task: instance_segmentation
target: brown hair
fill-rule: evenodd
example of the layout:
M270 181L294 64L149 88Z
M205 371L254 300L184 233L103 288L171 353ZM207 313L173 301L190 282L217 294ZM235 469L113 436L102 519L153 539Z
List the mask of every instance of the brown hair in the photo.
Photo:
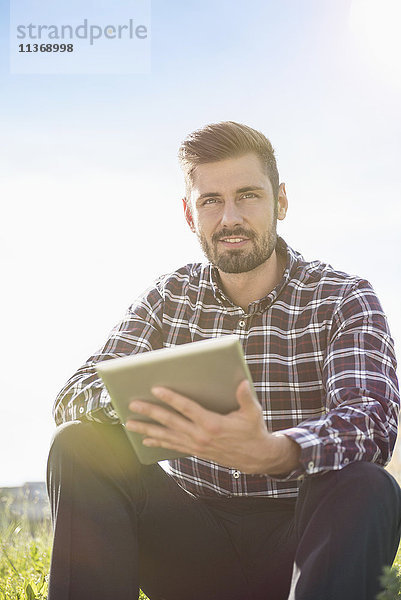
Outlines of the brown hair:
M278 199L279 176L273 147L268 139L260 132L248 126L231 121L226 121L207 125L191 133L181 144L178 154L180 165L183 170L188 194L192 187L194 171L199 164L214 162L224 159L238 157L250 153L255 153L260 159L265 168L273 189L274 199Z

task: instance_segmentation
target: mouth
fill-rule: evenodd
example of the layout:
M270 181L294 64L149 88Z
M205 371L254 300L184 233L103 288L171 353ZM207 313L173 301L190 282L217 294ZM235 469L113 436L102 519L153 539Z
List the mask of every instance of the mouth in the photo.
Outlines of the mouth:
M249 242L249 238L242 237L238 236L239 237L228 237L222 238L218 241L225 247L236 248L239 248L245 245Z

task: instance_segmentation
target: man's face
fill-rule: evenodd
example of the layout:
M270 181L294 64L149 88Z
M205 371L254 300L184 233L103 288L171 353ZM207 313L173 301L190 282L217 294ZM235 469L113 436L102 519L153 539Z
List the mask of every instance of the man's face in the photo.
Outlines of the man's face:
M224 273L243 273L254 269L269 259L275 248L277 237L276 228L277 218L284 219L287 206L284 184L280 186L278 203L275 202L271 184L260 160L254 153L201 165L196 168L190 197L184 204L187 221L191 228L197 235L206 257Z

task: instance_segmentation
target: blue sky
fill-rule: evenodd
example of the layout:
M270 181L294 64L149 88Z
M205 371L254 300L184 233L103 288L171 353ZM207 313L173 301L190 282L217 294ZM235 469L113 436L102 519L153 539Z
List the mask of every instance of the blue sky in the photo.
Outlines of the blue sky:
M10 75L9 70L8 4L0 3L0 186L3 208L0 244L0 262L7 293L2 298L3 364L0 433L1 455L8 457L0 473L0 486L44 478L46 456L53 428L51 408L55 395L75 369L97 348L134 298L159 274L203 257L181 214L182 179L175 156L180 142L190 131L209 122L234 119L264 131L275 146L281 180L285 181L290 204L287 218L279 230L285 239L309 259L322 259L339 269L367 277L375 287L387 313L398 349L401 342L400 294L401 156L401 124L400 119L401 73L397 62L401 50L391 28L401 14L394 0L366 0L362 9L360 0L251 0L247 2L153 0L151 14L151 70L149 74L103 75ZM350 22L351 7L355 12L352 28Z

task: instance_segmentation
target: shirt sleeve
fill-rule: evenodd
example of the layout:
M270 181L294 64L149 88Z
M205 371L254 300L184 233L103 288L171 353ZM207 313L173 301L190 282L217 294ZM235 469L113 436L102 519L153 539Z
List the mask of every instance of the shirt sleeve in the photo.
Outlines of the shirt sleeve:
M103 347L88 359L67 382L56 398L53 410L53 415L57 425L74 420L86 420L104 423L120 423L119 419L111 404L109 395L95 369L97 363L102 361L152 350L163 347L162 323L163 301L157 288L153 288L134 304L130 306L125 316L112 331Z
M302 421L298 426L281 431L301 446L300 468L287 475L283 479L344 468L350 462L361 461L375 462L383 466L389 462L397 435L399 396L394 349L387 322L379 301L368 282L361 280L341 300L334 314L323 364L322 378L325 395L325 413L321 418Z

